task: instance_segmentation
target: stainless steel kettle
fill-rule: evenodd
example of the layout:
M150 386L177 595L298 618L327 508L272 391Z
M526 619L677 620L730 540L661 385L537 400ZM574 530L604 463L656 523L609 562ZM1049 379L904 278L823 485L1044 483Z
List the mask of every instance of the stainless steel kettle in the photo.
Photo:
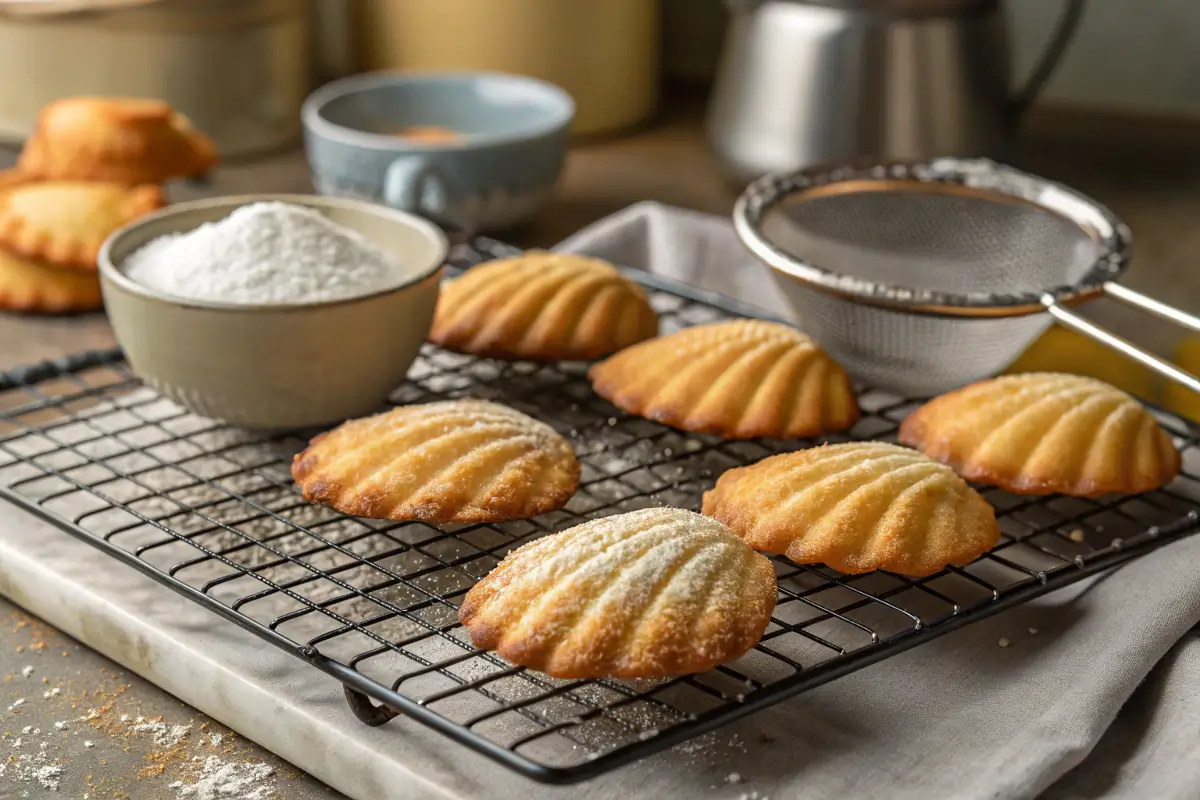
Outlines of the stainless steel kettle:
M987 156L1003 159L1014 127L1055 69L1081 19L1086 0L1068 0L1049 43L1023 88L1010 95L1010 48L1000 0L728 0L732 15L708 113L707 130L713 152L730 176L746 182L766 173L867 157L883 159L947 156Z

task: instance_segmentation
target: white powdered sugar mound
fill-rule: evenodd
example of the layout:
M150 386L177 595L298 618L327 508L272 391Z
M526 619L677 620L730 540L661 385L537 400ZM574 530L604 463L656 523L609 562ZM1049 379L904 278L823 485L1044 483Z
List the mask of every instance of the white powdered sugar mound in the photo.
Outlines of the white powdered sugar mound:
M187 233L167 235L149 242L126 258L125 271L130 278L152 289L183 298L242 304L282 304L331 301L365 295L401 283L406 274L396 257L374 245L358 233L333 222L316 210L277 201L242 206L220 221L205 224Z
M215 757L209 757L205 761L199 777L191 784L176 783L168 787L177 790L178 798L193 798L197 800L265 800L275 796L274 788L264 783L275 772L269 765L224 761Z
M191 730L191 725L168 725L162 722L149 722L130 726L128 731L139 734L151 734L156 745L169 749L175 747L187 737Z
M21 737L11 741L10 747L12 752L6 756L0 755L0 785L19 783L37 784L49 791L57 791L64 771L63 767L53 761L46 751L46 743L42 742L39 748L34 749L31 742L26 742ZM10 796L0 792L0 797ZM21 796L30 796L27 791ZM23 752L22 745L27 745Z

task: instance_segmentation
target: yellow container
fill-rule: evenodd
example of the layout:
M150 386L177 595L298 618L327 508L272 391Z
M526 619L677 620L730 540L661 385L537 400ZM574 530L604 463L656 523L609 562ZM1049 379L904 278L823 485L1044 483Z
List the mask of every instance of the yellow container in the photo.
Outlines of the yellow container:
M1121 389L1144 399L1156 400L1159 393L1159 380L1153 372L1134 361L1082 335L1068 329L1053 326L1008 368L1007 373L1060 372L1091 377L1107 382Z
M1064 328L1052 327L1005 371L1010 374L1043 371L1063 372L1093 377L1107 382L1138 397L1160 404L1168 411L1200 424L1200 396L1190 390L1160 376L1134 361L1082 335ZM1183 370L1200 375L1200 336L1191 335L1182 339L1176 348L1173 359Z
M1164 381L1165 386L1164 397L1164 404L1167 409L1192 421L1200 423L1200 396L1190 390L1171 381ZM1200 373L1200 337L1188 336L1178 346L1175 356L1176 363L1185 370L1195 375Z
M576 102L577 112L572 131L578 134L608 132L641 123L656 111L659 95L660 0L361 0L356 6L358 17L355 25L363 69L464 70L498 71L531 76L552 82L567 90Z

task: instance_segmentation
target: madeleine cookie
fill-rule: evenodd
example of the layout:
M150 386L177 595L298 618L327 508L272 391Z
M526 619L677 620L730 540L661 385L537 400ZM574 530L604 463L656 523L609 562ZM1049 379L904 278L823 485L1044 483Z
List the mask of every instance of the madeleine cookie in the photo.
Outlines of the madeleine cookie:
M579 486L580 466L569 443L549 426L508 407L483 400L455 400L399 407L375 416L353 420L313 439L309 447L294 458L292 472L306 499L328 505L344 513L373 518L435 522L495 522L532 517L562 507Z
M98 273L68 268L62 268L25 259L0 249L0 309L40 313L64 313L94 310L103 306Z
M495 650L504 660L560 678L654 678L701 672L743 655L760 640L775 606L777 591L774 569L768 559L750 549L722 524L688 511L671 508L653 508L595 520L537 540L514 551L468 592L458 614L477 648Z
M841 431L853 426L861 416L850 379L843 369L806 336L783 324L754 320L740 320L693 327L631 347L592 367L588 375L596 392L624 411L682 429L716 434L726 438L772 437L777 438L806 437Z
M780 554L798 563L823 563L847 575L882 570L913 576L934 574L949 565L963 566L994 547L1000 534L992 507L949 468L911 449L880 442L858 442L825 446L769 457L752 465L726 471L703 499L703 512L729 526L754 549Z
M607 262L580 256L539 251L538 250L474 267L442 288L429 341L449 350L492 358L543 361L596 359L658 334L658 318L640 287Z
M1056 373L1027 373L986 380L935 398L908 416L900 427L900 440L953 467L965 479L998 486L1017 494L1060 494L1089 497L1112 493L1139 493L1167 484L1180 472L1181 458L1170 437L1138 400L1108 384L1092 378Z
M115 183L94 183L75 181L54 181L42 182L30 180L14 182L0 188L0 246L16 254L62 266L95 269L100 248L107 237L118 228L165 205L165 198L158 186L130 187Z
M35 129L19 158L18 167L24 173L50 179L118 182L131 185L163 183L170 179L203 175L217 162L216 150L210 139L193 128L188 120L163 101L137 98L91 97L72 97L50 104L41 111Z
M15 169L0 170L0 189L20 183L30 182L31 178Z

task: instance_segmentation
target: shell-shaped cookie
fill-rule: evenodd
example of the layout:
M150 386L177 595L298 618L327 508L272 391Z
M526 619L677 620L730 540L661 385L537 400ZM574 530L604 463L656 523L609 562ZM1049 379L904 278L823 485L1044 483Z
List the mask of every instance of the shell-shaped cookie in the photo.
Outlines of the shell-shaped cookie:
M819 447L770 457L749 466L724 472L703 499L703 512L728 525L755 549L784 555L797 563L823 563L845 574L856 574L880 569L912 576L930 575L949 565L965 565L994 546L1000 534L992 507L949 468L913 450L882 442L859 442Z
M107 97L71 97L51 103L41 111L33 134L27 142L17 163L22 172L44 178L63 180L109 181L131 185L163 183L175 178L203 175L217 160L215 147L209 138L194 129L188 119L163 101L151 99Z
M777 599L775 572L769 560L752 550L722 524L689 511L671 508L653 508L596 520L537 540L512 552L467 594L459 614L476 647L495 650L507 661L562 678L651 678L701 672L744 654L761 639Z
M0 187L0 246L18 255L62 266L95 269L100 248L109 235L120 227L163 206L166 199L158 186L134 186L103 182L15 180Z
M482 400L456 400L400 407L374 416L350 421L312 440L308 448L294 457L292 473L306 499L329 505L344 513L373 518L435 522L495 522L532 517L561 507L579 486L580 466L569 443L548 425L506 406Z
M535 251L477 266L443 287L429 340L449 350L493 358L542 361L589 360L601 357L658 334L658 318L641 288L609 263L576 255Z
M682 429L716 434L725 438L771 437L776 438L806 437L845 430L856 423L861 415L847 372L806 336L786 325L758 320L738 320L692 327L633 346L592 367L589 374L594 390L618 407L630 413Z
M1137 493L1163 486L1179 474L1181 455L1152 414L1133 397L1108 384L1092 378L1058 373L1028 373L985 380L933 399L905 418L900 430L900 440L949 465L969 480L995 485L1017 494L1061 494L1089 497L1112 493Z
M0 249L0 309L38 313L63 313L95 310L103 306L98 274L92 271L58 267L22 258Z

